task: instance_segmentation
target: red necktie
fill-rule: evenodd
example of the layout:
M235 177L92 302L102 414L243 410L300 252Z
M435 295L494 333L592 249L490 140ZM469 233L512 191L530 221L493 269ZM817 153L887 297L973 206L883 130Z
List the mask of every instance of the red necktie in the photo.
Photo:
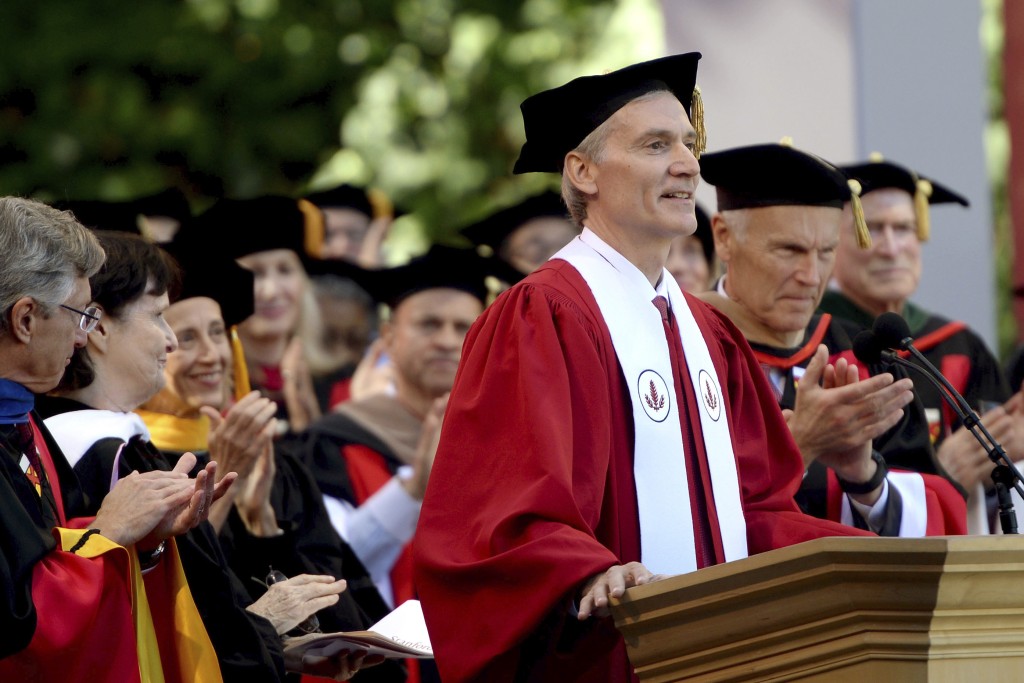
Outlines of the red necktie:
M698 569L715 564L715 554L711 539L710 522L704 488L701 478L702 472L692 427L688 420L681 424L684 441L684 452L688 460L688 486L690 499L695 507L694 523L695 549ZM693 397L684 396L684 383L681 373L687 372L683 359L676 353L672 352L680 347L678 334L673 327L670 317L667 299L659 295L652 300L653 305L660 311L670 351L675 379L677 400L681 417L686 415L684 408Z

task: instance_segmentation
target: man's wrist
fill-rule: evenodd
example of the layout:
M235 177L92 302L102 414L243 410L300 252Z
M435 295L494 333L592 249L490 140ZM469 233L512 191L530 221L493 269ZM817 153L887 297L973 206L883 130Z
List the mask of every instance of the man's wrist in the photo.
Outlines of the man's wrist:
M166 546L166 541L162 540L153 550L137 550L137 554L141 569L144 570L150 569L156 566L165 550Z
M870 493L878 488L884 481L888 471L883 457L878 452L873 450L871 456L871 460L874 464L874 471L870 476L864 477L857 477L851 480L843 477L837 470L837 477L840 487L845 493L852 494L865 494Z

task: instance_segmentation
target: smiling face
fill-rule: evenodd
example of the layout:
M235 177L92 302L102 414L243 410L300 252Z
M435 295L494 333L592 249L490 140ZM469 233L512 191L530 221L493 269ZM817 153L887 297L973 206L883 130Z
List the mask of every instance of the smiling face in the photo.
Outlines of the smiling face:
M657 92L633 101L619 109L605 124L611 127L600 158L590 162L590 186L581 188L591 196L587 209L587 226L623 245L648 243L653 239L666 244L673 238L692 234L696 228L694 194L699 181L699 165L693 153L696 135L683 106L675 96L666 92Z
M178 339L178 349L169 355L165 373L168 388L183 403L196 410L205 405L221 410L227 402L229 385L229 373L232 366L231 347L219 304L212 299L205 297L193 297L175 303L168 308L165 317Z
M884 188L867 193L861 199L866 222L872 239L872 247L862 250L854 241L852 228L847 229L853 219L849 208L844 210L844 227L838 250L835 277L843 293L866 311L876 316L888 311L901 312L904 304L917 289L921 275L921 243L916 233L917 226L912 197L905 191L894 188Z
M257 339L284 338L294 332L298 325L301 309L301 298L308 281L299 258L293 251L286 249L277 249L247 255L237 260L240 265L253 272L255 283L255 312L241 325L247 334Z
M97 367L97 374L102 373L116 389L118 396L110 398L124 410L133 410L159 392L165 384L164 371L169 356L177 347L176 337L163 316L169 304L167 292L155 296L148 287L147 293L123 307L117 317L105 315L101 321L106 337L106 351L103 355L102 368ZM98 355L91 353L95 364L100 362Z
M772 206L716 214L713 221L716 252L728 268L725 285L727 294L744 308L749 316L765 329L778 333L803 333L821 299L833 268L839 237L841 210L837 208L802 206Z

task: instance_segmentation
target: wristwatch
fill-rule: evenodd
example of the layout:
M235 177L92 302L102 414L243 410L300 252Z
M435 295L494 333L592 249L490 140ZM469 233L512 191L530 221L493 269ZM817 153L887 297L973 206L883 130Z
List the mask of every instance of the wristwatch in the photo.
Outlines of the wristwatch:
M148 551L138 551L137 553L141 569L145 570L150 569L156 566L165 550L166 546L166 540L160 542L158 546L152 550Z
M846 494L866 494L873 491L882 484L886 477L888 472L886 464L881 454L877 450L872 450L871 458L876 463L877 469L871 479L866 482L861 483L851 482L837 476L840 487Z

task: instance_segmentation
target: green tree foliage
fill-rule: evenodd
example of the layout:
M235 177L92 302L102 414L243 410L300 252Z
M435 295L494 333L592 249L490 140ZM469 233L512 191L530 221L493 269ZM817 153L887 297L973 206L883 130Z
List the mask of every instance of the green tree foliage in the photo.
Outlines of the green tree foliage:
M550 178L511 179L510 170L523 137L518 105L527 95L584 73L593 73L661 54L663 26L654 0L529 0L514 3L485 0L156 0L140 3L11 0L0 4L0 38L4 57L0 77L0 192L41 197L122 199L172 186L182 187L200 207L212 197L300 192L308 186L347 181L380 187L411 213L429 236L442 239L490 206L508 202L551 182Z

